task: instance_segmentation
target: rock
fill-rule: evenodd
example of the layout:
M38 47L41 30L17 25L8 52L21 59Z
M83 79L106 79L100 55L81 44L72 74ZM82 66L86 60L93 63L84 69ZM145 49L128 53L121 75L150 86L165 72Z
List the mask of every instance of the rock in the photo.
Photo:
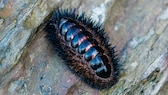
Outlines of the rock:
M168 1L164 0L157 1L145 0L141 0L137 1L133 0L97 0L96 2L92 0L76 0L70 1L52 0L48 1L36 0L27 0L29 1L21 0L1 0L0 5L0 70L0 95L21 95L25 94L30 95L79 95L83 94L88 95L104 95L108 94L113 95L128 95L133 94L140 95L144 94L159 95L168 93L166 89L167 88L168 70L168 56L167 52L168 41L167 37L168 33L168 6L167 8ZM109 38L110 43L115 46L120 58L121 70L118 82L108 90L98 90L92 88L80 80L81 79L69 70L69 69L60 58L52 46L46 38L46 34L43 29L44 23L47 19L50 12L58 6L64 9L67 8L76 8L80 13L85 12L87 16L92 18L96 22L103 25L105 28L106 34Z

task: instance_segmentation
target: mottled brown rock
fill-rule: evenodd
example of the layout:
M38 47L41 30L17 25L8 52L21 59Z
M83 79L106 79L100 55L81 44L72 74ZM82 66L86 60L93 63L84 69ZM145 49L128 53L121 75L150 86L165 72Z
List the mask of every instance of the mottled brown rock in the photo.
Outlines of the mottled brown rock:
M57 0L1 0L0 3L0 95L24 95L22 94L33 95L79 95L83 94L87 95L144 95L142 94L151 95L164 95L168 93L167 89L168 69L168 37L167 39L168 31L168 0L95 0L63 0L65 1ZM85 12L89 16L95 21L105 26L106 34L109 36L111 44L116 46L121 59L119 63L123 65L119 80L116 85L115 85L108 90L101 90L92 89L82 81L76 75L72 73L58 56L51 45L46 38L46 33L42 30L43 26L41 24L46 20L44 20L53 9L58 6L65 8L72 8L76 7L79 13Z

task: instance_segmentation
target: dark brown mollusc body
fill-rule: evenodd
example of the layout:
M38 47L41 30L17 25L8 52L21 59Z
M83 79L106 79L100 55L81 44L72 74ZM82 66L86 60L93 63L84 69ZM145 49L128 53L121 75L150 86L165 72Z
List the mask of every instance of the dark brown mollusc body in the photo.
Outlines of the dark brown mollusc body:
M53 14L49 21L48 21L46 26L46 30L48 33L48 37L51 41L55 47L57 52L58 52L61 57L72 71L76 72L76 74L80 76L83 80L93 87L102 89L103 88L108 88L110 87L116 82L118 74L117 67L117 60L115 57L114 53L114 49L108 44L107 37L104 36L104 31L101 27L97 25L93 25L91 19L85 19L84 14L80 16L76 15L74 10L66 11L68 10L60 11L58 8Z

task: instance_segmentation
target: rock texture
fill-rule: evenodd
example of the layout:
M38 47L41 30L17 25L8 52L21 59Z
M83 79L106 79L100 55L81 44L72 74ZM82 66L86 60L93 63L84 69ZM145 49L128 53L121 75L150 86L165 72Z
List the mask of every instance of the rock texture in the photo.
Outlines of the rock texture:
M1 0L0 3L0 95L71 95L166 95L168 86L168 37L168 0L95 0L25 0ZM91 18L98 23L103 24L111 44L116 46L120 59L119 63L123 66L121 72L118 83L107 90L100 90L92 89L82 81L81 81L79 77L72 73L58 56L51 45L46 38L46 34L43 29L43 24L47 18L48 14L55 8L59 6L63 8L76 8L80 13L85 12L87 16Z

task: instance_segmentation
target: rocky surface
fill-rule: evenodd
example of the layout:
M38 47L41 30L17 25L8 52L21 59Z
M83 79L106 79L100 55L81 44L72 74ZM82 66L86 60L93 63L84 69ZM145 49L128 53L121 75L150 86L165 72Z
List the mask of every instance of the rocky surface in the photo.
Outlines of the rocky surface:
M0 3L0 70L0 95L66 95L64 94L71 95L164 95L167 93L168 83L168 37L168 0L97 0L51 0L1 0ZM64 8L76 8L80 13L85 12L87 16L92 18L96 22L101 24L105 27L106 35L108 35L110 43L116 46L120 59L120 63L122 67L121 73L118 82L108 90L99 90L93 89L83 82L79 77L72 73L58 56L51 45L46 38L46 34L43 29L43 24L47 18L48 15L54 8L59 7Z

